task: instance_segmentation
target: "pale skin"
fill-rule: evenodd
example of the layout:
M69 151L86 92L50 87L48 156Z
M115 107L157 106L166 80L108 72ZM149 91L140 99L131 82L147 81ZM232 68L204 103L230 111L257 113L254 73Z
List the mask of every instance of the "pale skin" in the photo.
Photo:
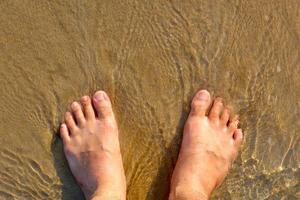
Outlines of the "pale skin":
M237 155L243 136L242 132L238 127L238 116L230 117L230 109L224 106L221 98L216 98L213 102L207 90L200 90L194 97L191 104L191 110L185 125L181 147L176 165L172 176L170 190L169 200L204 200L209 198L213 190L221 184L232 165ZM126 200L126 182L120 149L117 124L114 115L109 97L104 91L97 91L92 98L85 96L81 98L80 102L72 102L70 112L66 112L63 122L60 129L60 134L63 141L65 154L72 172L76 180L80 186L87 200Z

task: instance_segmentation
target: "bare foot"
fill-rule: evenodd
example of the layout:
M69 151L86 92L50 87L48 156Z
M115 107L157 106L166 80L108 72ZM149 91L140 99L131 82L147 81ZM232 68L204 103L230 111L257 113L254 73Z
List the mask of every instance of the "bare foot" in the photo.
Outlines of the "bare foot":
M107 199L112 200L114 199L121 200L126 200L126 184L119 144L117 124L116 123L109 98L106 93L102 91L99 91L94 94L93 101L94 109L92 105L91 100L88 96L82 97L80 105L78 102L73 102L71 106L72 113L66 111L65 118L65 123L62 124L60 130L61 137L63 141L65 154L72 172L85 195L86 199Z
M193 99L189 116L184 129L183 139L177 163L173 173L171 184L171 189L169 199L187 199L189 200L208 199L215 188L221 184L232 165L237 155L239 147L242 141L242 131L238 127L238 120L236 115L231 121L228 107L223 110L223 104L221 98L216 98L210 112L209 109L211 102L210 94L206 90L202 90L197 93Z

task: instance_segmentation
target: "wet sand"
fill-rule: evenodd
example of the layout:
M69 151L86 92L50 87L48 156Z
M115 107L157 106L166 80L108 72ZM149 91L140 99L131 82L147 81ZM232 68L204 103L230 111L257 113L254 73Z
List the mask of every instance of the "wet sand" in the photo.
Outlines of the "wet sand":
M111 96L121 132L121 144L128 186L128 199L163 199L167 196L170 176L175 163L181 139L183 125L189 111L189 103L194 93L199 89L206 88L216 96L223 96L240 115L242 127L245 133L245 141L238 158L225 182L214 194L213 199L286 199L291 200L300 199L300 23L300 5L298 0L259 0L245 1L233 0L223 1L211 0L191 1L121 1L113 0L91 1L11 1L5 0L0 2L0 135L0 199L57 199L72 200L83 199L81 192L71 175L62 152L62 145L57 133L60 121L70 102L78 99L85 94L90 94L99 89L104 89Z

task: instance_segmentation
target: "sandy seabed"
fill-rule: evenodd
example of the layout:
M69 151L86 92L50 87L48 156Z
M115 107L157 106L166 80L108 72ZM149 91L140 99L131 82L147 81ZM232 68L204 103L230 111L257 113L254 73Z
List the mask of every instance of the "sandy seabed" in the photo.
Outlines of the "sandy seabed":
M235 200L248 199L293 200L300 199L300 25L300 0L253 0L249 1L235 0L183 0L124 1L120 0L78 1L33 1L1 0L0 5L0 149L0 199L52 199L75 200L84 199L72 176L63 155L61 142L57 135L59 124L70 103L86 94L90 94L99 89L104 89L111 96L121 132L121 145L128 186L128 199L142 199L153 200L164 199L168 194L169 181L176 159L181 139L183 126L188 113L190 99L198 89L206 88L216 96L223 96L240 115L242 127L245 133L245 140L239 156L224 184L214 194L213 199Z

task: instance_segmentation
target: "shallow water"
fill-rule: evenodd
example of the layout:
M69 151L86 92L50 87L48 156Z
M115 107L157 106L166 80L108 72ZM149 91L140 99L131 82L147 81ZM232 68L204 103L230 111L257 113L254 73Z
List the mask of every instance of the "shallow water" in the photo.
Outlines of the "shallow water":
M300 0L259 0L243 1L239 0L133 1L110 0L94 1L11 1L5 0L0 2L0 135L0 199L57 199L72 200L83 199L82 193L72 178L63 155L60 140L57 136L57 130L62 117L70 102L99 89L105 89L112 98L121 134L121 145L128 186L128 199L164 199L167 195L170 176L175 163L182 134L182 128L188 112L190 99L199 88L206 88L216 96L223 96L241 116L241 125L245 133L245 141L238 158L225 182L214 194L213 199L289 199L300 199L300 25Z

